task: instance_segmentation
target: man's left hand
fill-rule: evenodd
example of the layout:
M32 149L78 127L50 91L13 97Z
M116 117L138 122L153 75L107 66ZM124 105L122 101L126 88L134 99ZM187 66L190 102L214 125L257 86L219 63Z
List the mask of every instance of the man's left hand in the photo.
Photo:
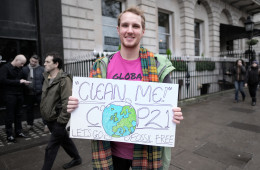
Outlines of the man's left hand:
M181 109L180 107L176 107L172 109L173 113L174 113L173 120L172 121L177 124L180 124L180 121L184 119L182 114Z

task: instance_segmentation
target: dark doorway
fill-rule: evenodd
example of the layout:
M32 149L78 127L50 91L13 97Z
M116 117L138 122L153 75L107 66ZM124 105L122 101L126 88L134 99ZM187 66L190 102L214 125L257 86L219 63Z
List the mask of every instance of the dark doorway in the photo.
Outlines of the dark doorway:
M0 54L5 61L8 62L12 61L17 54L21 54L25 55L28 60L32 54L37 54L37 43L36 41L28 40L22 40L12 39L0 38Z
M202 84L201 92L201 96L202 95L208 94L208 90L210 86L210 84L206 83L208 84Z

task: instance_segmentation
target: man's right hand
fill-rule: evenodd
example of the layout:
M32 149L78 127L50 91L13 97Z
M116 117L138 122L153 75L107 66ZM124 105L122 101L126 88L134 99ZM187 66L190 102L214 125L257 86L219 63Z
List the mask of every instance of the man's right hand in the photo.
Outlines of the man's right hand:
M21 79L20 82L22 84L28 85L32 82L22 79Z
M78 106L78 102L79 103L77 98L76 98L72 96L70 96L68 100L67 111L68 113L72 113Z

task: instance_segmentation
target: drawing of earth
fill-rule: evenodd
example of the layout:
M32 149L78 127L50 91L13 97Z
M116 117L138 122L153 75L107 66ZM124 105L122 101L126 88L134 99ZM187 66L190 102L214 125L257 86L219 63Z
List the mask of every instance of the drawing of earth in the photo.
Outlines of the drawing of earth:
M114 102L105 107L103 111L102 117L102 121L103 127L106 133L110 136L119 138L120 137L128 136L134 132L136 128L136 112L134 108L129 103L125 102Z

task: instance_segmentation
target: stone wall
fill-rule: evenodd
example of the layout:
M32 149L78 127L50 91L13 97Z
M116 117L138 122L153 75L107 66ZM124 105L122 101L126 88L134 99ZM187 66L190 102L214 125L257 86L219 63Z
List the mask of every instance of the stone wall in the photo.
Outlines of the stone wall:
M164 10L172 15L172 41L172 51L177 55L190 56L194 56L194 23L196 11L197 0L166 0L162 1L150 0L127 0L123 2L124 9L135 5L143 9L146 17L146 30L143 38L141 42L142 45L154 52L158 52L159 49L158 44L158 10ZM102 21L101 0L62 0L63 30L64 55L66 59L74 56L83 55L88 52L95 51L103 51ZM246 18L246 14L231 6L225 3L225 1L213 0L201 0L199 5L203 6L205 8L207 17L207 32L203 48L208 57L215 57L219 56L220 48L220 16L223 10L231 25L239 25L239 21L242 16ZM237 47L237 42L235 42L235 47Z

